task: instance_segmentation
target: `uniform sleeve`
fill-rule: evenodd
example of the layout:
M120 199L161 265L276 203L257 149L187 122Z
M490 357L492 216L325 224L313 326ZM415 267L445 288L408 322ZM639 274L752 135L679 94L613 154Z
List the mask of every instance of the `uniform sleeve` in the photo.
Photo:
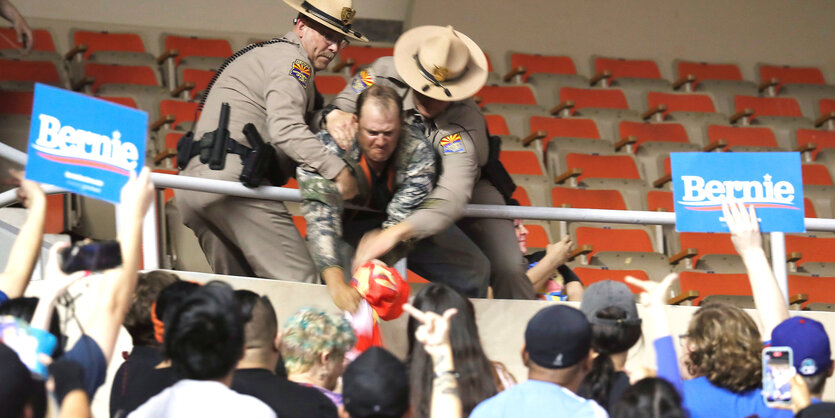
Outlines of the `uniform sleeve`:
M419 239L436 234L458 220L462 216L464 208L470 200L475 182L479 175L480 168L473 138L471 132L475 135L483 135L483 133L462 130L446 136L437 146L438 159L442 170L434 189L414 213L407 218L416 234L415 238ZM455 141L460 141L461 151L455 146ZM449 141L445 146L443 141Z
M431 147L423 138L410 138L415 145L412 149L402 173L397 173L398 177L404 178L387 207L387 218L382 226L386 228L401 222L410 214L416 210L429 194L433 188L436 172L436 157ZM409 129L411 135L415 135L415 132Z
M333 179L346 166L342 160L328 151L308 127L304 117L308 103L306 85L313 82L310 78L303 82L299 76L292 73L294 63L304 64L312 78L312 68L308 62L291 58L277 62L261 62L269 79L266 85L264 96L266 101L267 119L271 140L288 156L309 171L315 171L328 179Z
M302 198L301 207L303 215L307 224L307 239L313 260L319 272L331 267L341 267L339 249L342 243L342 214L344 209L341 196L334 182L325 178L318 174L307 171L299 167L297 171L297 178Z

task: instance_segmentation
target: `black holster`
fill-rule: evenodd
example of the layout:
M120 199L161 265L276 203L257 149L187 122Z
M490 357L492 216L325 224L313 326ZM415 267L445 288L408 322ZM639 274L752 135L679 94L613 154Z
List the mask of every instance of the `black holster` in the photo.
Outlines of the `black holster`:
M241 157L243 166L239 179L246 187L258 187L266 174L272 184L278 186L285 184L287 179L280 179L281 173L276 164L275 151L271 146L265 143L256 128L252 123L248 123L244 127L242 131L250 145L251 149L246 155Z
M507 203L509 202L516 188L515 184L511 177L499 159L501 140L498 136L488 136L489 149L487 162L482 168L482 177L487 179L502 195Z

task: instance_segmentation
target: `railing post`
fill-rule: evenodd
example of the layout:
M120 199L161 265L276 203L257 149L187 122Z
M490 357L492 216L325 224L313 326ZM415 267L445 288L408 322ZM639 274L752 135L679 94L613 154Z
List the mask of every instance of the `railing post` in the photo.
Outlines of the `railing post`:
M785 234L782 232L771 232L770 234L771 251L772 267L778 286L780 289L785 300L788 301L788 294L787 273L786 262L785 239Z
M160 268L159 259L159 241L157 219L158 205L157 203L158 193L154 193L154 201L144 216L142 227L142 252L143 268L146 270L155 270Z

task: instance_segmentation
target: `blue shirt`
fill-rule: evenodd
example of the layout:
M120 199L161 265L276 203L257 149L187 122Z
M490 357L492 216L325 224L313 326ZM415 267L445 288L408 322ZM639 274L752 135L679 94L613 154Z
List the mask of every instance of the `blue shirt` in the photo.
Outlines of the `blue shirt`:
M471 418L500 417L520 417L531 418L559 416L564 417L608 417L607 412L599 405L595 401L582 398L567 389L553 383L535 380L528 380L519 384L515 385L480 403L473 411L470 416Z
M7 301L9 299L7 295L2 291L0 291L0 305L1 305Z
M735 393L727 389L713 385L706 377L699 377L683 382L683 402L685 407L689 412L691 418L710 417L745 417L755 414L761 418L772 417L784 417L789 418L794 416L792 411L769 408L765 404L759 389L754 389L739 393Z

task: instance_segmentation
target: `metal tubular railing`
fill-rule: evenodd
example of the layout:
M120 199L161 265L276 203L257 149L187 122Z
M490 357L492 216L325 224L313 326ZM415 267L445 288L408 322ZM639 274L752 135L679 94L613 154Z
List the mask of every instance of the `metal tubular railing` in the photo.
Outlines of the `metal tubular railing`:
M634 211L587 209L468 204L463 216L472 217L515 219L533 219L537 220L658 225L675 225L675 214L666 212ZM200 178L157 173L152 173L152 179L156 187L198 191L231 195L240 197L282 201L301 201L299 190L279 187L266 186L250 189L236 182ZM788 296L784 233L772 233L770 236L773 268L784 296ZM144 239L143 244L143 260L146 270L159 268L158 242L152 239ZM805 218L806 230L835 232L835 219ZM27 159L27 154L0 142L0 156L24 166ZM143 229L146 237L154 235L158 229L156 217L151 213L146 217ZM0 208L16 202L15 190L0 194ZM44 186L46 193L56 193L64 191L54 186Z

